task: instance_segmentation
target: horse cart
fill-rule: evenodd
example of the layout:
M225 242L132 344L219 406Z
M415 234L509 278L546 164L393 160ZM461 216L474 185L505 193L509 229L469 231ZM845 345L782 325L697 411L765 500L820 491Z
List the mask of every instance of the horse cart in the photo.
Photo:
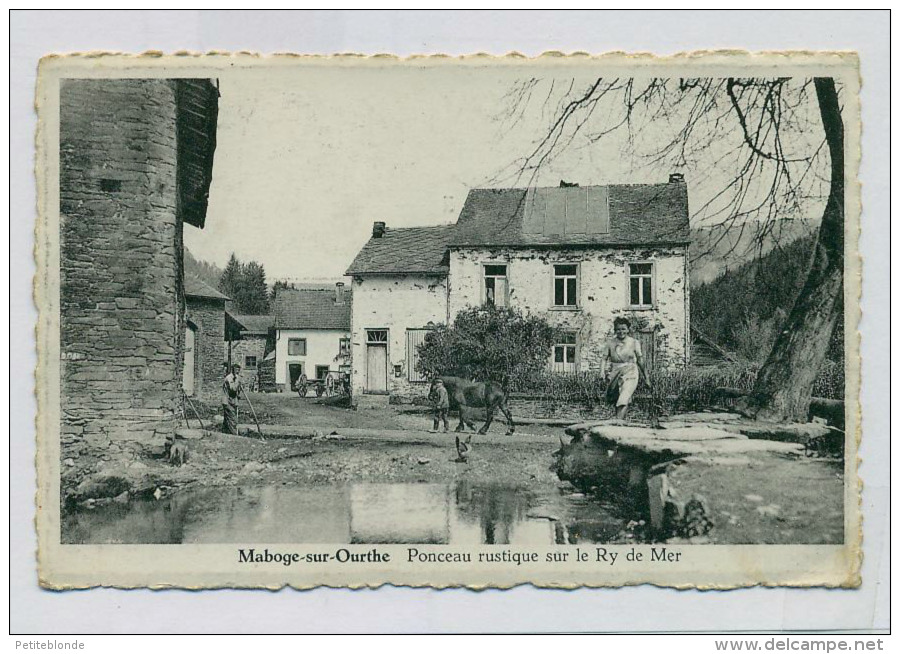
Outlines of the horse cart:
M314 391L316 397L332 397L346 395L350 395L350 376L348 372L342 371L330 371L323 377L310 380L305 375L301 375L297 380L295 385L295 389L300 397L306 397L310 390Z

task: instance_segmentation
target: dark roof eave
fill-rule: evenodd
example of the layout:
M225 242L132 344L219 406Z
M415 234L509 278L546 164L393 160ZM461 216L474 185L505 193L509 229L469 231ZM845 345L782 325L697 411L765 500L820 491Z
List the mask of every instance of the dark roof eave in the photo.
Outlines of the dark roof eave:
M222 295L218 296L209 295L200 293L195 293L185 292L185 297L199 299L215 301L220 302L224 304L231 299L227 296Z
M277 331L280 330L293 330L316 331L314 330L323 331L335 331L346 332L350 331L350 326L342 327L326 327L312 326L276 325L273 329Z
M445 269L439 270L402 270L388 271L382 270L376 271L354 270L347 270L344 276L380 276L403 275L443 276L449 275L449 269Z
M528 244L518 243L514 244L506 243L451 244L447 247L452 250L467 248L493 248L498 247L516 249L543 249L576 248L582 249L592 248L619 249L641 247L659 247L688 246L693 242L689 239L685 240L657 241L649 242L580 243L544 243Z

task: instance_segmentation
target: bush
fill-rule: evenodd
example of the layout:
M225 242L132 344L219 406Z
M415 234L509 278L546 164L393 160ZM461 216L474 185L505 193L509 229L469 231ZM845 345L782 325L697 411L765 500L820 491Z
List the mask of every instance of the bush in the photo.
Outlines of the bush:
M417 371L429 377L440 375L454 375L469 379L515 385L536 374L546 366L555 331L543 317L526 315L514 308L478 307L464 310L457 314L452 327L440 326L428 333L423 344L418 347L419 360L416 365Z
M654 387L653 398L661 403L666 414L710 409L724 404L716 389L731 388L749 392L755 383L759 368L759 364L745 363L735 363L730 365L657 371L650 375ZM598 370L573 374L543 373L530 377L527 382L514 388L515 392L537 397L549 402L551 412L556 412L562 405L580 405L591 411L605 403L606 379ZM813 396L835 399L844 399L844 367L828 360L820 373L813 388ZM646 408L650 393L643 382L636 391L634 408L640 413Z

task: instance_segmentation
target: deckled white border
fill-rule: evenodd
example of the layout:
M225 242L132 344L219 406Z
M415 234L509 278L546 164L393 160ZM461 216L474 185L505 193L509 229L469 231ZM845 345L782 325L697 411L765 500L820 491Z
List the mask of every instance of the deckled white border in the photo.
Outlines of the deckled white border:
M867 113L866 87L872 79L866 68L865 49L866 42L860 38L857 43L850 43L845 39L839 43L832 43L825 45L819 42L810 43L809 33L806 29L798 31L792 28L791 33L795 38L802 32L806 40L802 43L790 42L792 43L786 43L779 41L769 41L764 47L783 47L790 46L797 47L801 46L821 48L826 47L846 46L850 45L863 51L864 60L863 61L863 71L864 83L863 90L864 94L863 99L863 111ZM643 613L650 607L647 603L648 599L652 602L649 597L644 597L634 604L632 609L633 613L629 613L623 616L617 612L610 613L606 611L606 616L617 615L620 621L607 623L606 628L628 628L629 624L624 624L621 619L631 619L632 621L630 628L636 628L642 625L633 622L634 618L640 621L642 616L638 613ZM526 602L530 609L526 609L524 603L520 610L516 610L506 615L515 615L525 618L520 624L519 628L534 629L536 625L533 619L539 615L548 616L546 610L540 610L532 613L536 607L537 598L531 597ZM821 625L826 626L835 627L844 624L844 621L848 616L845 605L838 614L831 614L827 611L823 612L822 607L831 602L824 602L816 609L818 616L825 618ZM594 629L603 626L597 623L599 616L597 612L589 610L583 603L587 598L581 597L578 601L574 614L582 616L583 618L592 613L589 623L582 621L582 629L587 628ZM700 624L692 623L688 616L693 612L694 616L700 616L696 612L697 608L692 609L684 604L688 603L688 597L697 597L697 594L683 594L679 599L679 604L685 609L686 613L678 623L677 626L681 628L698 628ZM483 613L484 608L480 608L481 613L477 617L473 614L463 617L462 615L456 616L456 620L464 620L464 624L468 625L466 629L497 629L501 628L498 624L489 625L484 624L480 627L472 624L473 619L480 620L488 617ZM740 595L744 597L751 595L762 593L769 593L767 600L755 609L751 609L752 613L748 614L762 617L765 612L766 605L772 600L771 592L786 593L786 591L743 591ZM869 215L869 208L872 207L877 211L877 198L870 198L867 191L870 187L865 186L866 177L865 173L867 168L866 161L864 158L863 167L863 179L864 183L863 194L863 202L866 209L866 215ZM666 50L657 46L653 47L653 42L648 37L648 26L645 22L642 27L641 34L643 41L642 47L637 48L633 46L627 49L633 50L635 49L646 50L652 48L659 52L666 52ZM410 598L408 593L415 593L416 591L398 591L394 589L383 589L378 591L379 603L384 602L386 596L392 596L396 593L400 593L399 597L401 601L410 599L415 600L415 598ZM873 425L870 421L873 420L867 415L864 423L867 435L867 439L864 442L863 458L866 458L866 445L873 445L869 440L870 435L877 439L878 433L873 434L877 429L877 424ZM621 591L616 591L617 595L615 599L616 605L622 607L621 603L624 598L633 594L648 595L642 591L651 589L628 589ZM879 487L878 484L879 477L876 475L872 478L864 467L861 471L861 475L868 480L867 491L878 491ZM713 16L706 16L703 22L705 29L716 33L720 39L723 35L723 30L712 25L715 21L709 20ZM555 593L557 600L561 600L561 596L582 595L586 593L590 594L592 599L596 600L599 596L596 592L591 594L590 591L581 591L574 593ZM677 28L677 22L670 16L665 22L666 30L670 31L674 34L680 32ZM71 21L67 20L63 28L70 34L84 35L86 32L77 28L73 30ZM870 291L871 284L870 276L874 274L868 266L872 259L867 257L866 279L870 281L866 286L867 295ZM508 596L522 596L523 593L528 594L535 592L531 589L524 588L505 594ZM28 215L33 204L29 206L26 202L24 211L13 211L14 216ZM558 628L564 628L569 629L578 628L570 621L566 622L558 622ZM19 248L14 247L13 252L17 251L27 257L30 253L30 249L28 246ZM10 366L14 370L29 370L28 365L18 366L13 359ZM450 593L444 592L440 598L442 602L445 598L458 597L459 591ZM384 614L384 617L403 615L404 611L398 608L396 613L392 610ZM274 48L268 48L260 47L260 49L267 50L278 50L297 49L296 44L288 47ZM866 141L866 135L869 133L864 131L864 140L863 147L867 157L868 156L870 144ZM190 45L191 39L181 36L179 42L182 47ZM868 25L860 34L866 34L869 39L871 38L872 25ZM866 251L866 242L867 228L863 229L863 254L865 257ZM13 269L28 270L32 266L28 264L18 267L14 259L13 265ZM148 46L143 47L131 45L122 49L127 49L133 51L140 51ZM442 616L446 620L448 616L445 610L435 611L434 617ZM381 48L380 50L384 50L388 49L399 54L404 54L402 48L395 47L391 48ZM864 297L864 312L868 315L871 310L869 306L870 303ZM608 51L610 48L608 44L600 48L591 47L591 51ZM865 340L863 354L864 358L868 363L874 360L866 356L866 352L871 350L866 347ZM90 595L93 597L103 594L115 593L115 591L96 591ZM107 46L98 39L94 41L87 47L91 47L95 48L99 45ZM682 43L678 49L682 49L696 47L697 43L688 44ZM869 407L865 401L869 389L864 387L864 411ZM163 39L157 39L153 45L166 47ZM883 309L887 307L887 301L875 302L876 308L880 305ZM354 623L354 628L366 629L365 622L361 623ZM501 28L497 28L497 34L501 34L505 36L509 36L509 29L505 33ZM441 47L440 50L453 53L455 48L449 47ZM877 323L886 328L887 320L875 320L874 323ZM109 22L108 20L103 23L103 29L109 34ZM320 595L324 592L334 592L332 591L317 591L306 595L311 596ZM54 50L58 51L65 48L60 48L58 44L44 50ZM470 52L476 49L472 47L468 44L462 52ZM538 597L541 601L549 594L545 592L539 593ZM802 591L808 597L812 594L820 594L816 591ZM710 616L709 609L707 608L700 611L705 616ZM796 626L810 626L809 622L798 622ZM246 598L240 601L242 609L246 609ZM502 50L491 48L495 52L500 53L513 48L506 48ZM739 45L747 45L753 47L761 47L754 44L744 42ZM725 599L723 598L716 601L719 606L723 606ZM847 623L846 626L863 626L863 623L856 622L852 625ZM734 618L738 616L730 610L725 612ZM768 628L772 628L783 625L776 625L769 621ZM759 623L750 623L759 628L767 628ZM557 620L566 617L566 615L560 614L556 615ZM864 121L871 125L871 123L864 112ZM736 627L742 626L747 627L752 625L745 623L743 625L737 624L733 625ZM664 625L657 623L653 625L657 628L664 628ZM13 406L28 406L13 401ZM248 45L248 41L244 38L241 42L241 45ZM887 263L887 257L881 257L879 261ZM366 51L379 51L379 47L375 49L365 48ZM543 28L546 27L546 16L541 24ZM459 34L471 34L471 31L467 32L463 29ZM888 429L878 430L886 436ZM19 161L26 161L28 156L22 156ZM556 604L561 605L569 602L555 601ZM864 318L863 329L868 329ZM253 602L254 607L264 602ZM843 26L847 25L846 20L839 23ZM867 554L867 564L870 560L871 554ZM363 48L356 47L349 49L359 50L363 50ZM162 603L167 608L173 606L170 604ZM43 25L41 29L46 33L46 25ZM27 185L22 184L18 188L27 188ZM142 595L142 593L132 593L128 595ZM83 606L84 600L80 600L79 606ZM351 601L347 604L358 604L358 602ZM772 31L768 30L767 35L772 36ZM199 49L206 49L201 46L209 44L200 44ZM883 343L887 342L887 337L880 341ZM193 627L194 629L198 628L195 620ZM798 24L805 24L801 21L800 23L794 23L794 28ZM336 50L332 48L324 51L328 52ZM828 599L834 598L836 594L832 594ZM882 195L882 203L887 199ZM339 50L345 50L349 48L336 48ZM18 185L14 183L13 187L15 190ZM526 618L524 617L531 614L532 618ZM733 45L737 42L735 40L729 44ZM657 592L657 598L663 593ZM76 629L84 628L83 623L81 627L76 627ZM16 485L14 488L18 490L20 486ZM271 30L271 26L267 26L267 30ZM118 597L118 601L122 601L122 597ZM865 567L862 574L866 575ZM676 627L673 623L669 628ZM512 627L507 626L502 628L508 629ZM84 49L86 46L82 46L78 49ZM526 54L536 54L531 51ZM881 87L886 90L886 84ZM432 592L434 591L417 591L419 592ZM341 629L336 624L334 628ZM886 401L882 406L887 407ZM307 47L304 51L311 51ZM13 353L17 349L13 346ZM29 571L33 576L33 569ZM548 32L553 32L553 30L545 30ZM24 221L27 226L29 221ZM295 623L293 628L298 628ZM271 37L271 31L267 31ZM85 594L73 594L83 596ZM726 597L736 594L728 594ZM869 374L866 370L867 379ZM874 460L870 457L869 462ZM319 622L320 628L323 623ZM394 629L402 628L395 626ZM488 49L487 47L477 49ZM263 625L261 629L266 630ZM883 172L886 174L886 167ZM14 325L17 321L14 318ZM571 617L573 614L566 614ZM309 624L316 624L314 621ZM713 623L706 623L707 626ZM518 49L522 49L520 44ZM869 542L867 533L867 543ZM121 592L116 595L121 596ZM318 616L320 621L322 616ZM606 25L611 24L607 21ZM844 593L837 596L848 594ZM17 605L14 601L13 606ZM367 594L371 596L372 592ZM550 593L549 595L554 595L554 593ZM513 26L507 25L508 28ZM479 21L483 21L483 17ZM735 23L731 23L732 27ZM16 31L14 27L14 35ZM846 601L842 604L846 605ZM786 617L782 614L782 618ZM869 85L868 88L873 88ZM886 215L886 212L881 214ZM879 458L875 457L876 461ZM464 599L469 599L465 596ZM13 433L15 436L15 429ZM644 626L650 626L645 624Z

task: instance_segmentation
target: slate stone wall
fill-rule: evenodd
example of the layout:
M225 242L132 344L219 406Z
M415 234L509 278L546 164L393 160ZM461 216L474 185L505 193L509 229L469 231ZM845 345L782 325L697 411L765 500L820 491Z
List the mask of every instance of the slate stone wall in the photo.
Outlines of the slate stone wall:
M225 321L225 301L220 299L187 296L187 319L197 327L195 339L195 366L194 395L205 401L219 404L221 397L221 384L225 374L224 364L227 360L227 344L224 339Z
M241 375L241 381L248 389L252 387L253 382L257 379L264 356L269 350L267 347L267 336L245 336L238 340L232 342L232 362L242 366ZM249 369L246 365L245 356L255 356L257 360L257 369ZM271 381L267 382L274 386L274 366L271 367L273 375Z
M63 454L91 449L156 447L174 431L180 399L184 307L180 296L182 261L182 223L177 213L176 157L176 91L172 80L64 80L60 88L61 356Z

